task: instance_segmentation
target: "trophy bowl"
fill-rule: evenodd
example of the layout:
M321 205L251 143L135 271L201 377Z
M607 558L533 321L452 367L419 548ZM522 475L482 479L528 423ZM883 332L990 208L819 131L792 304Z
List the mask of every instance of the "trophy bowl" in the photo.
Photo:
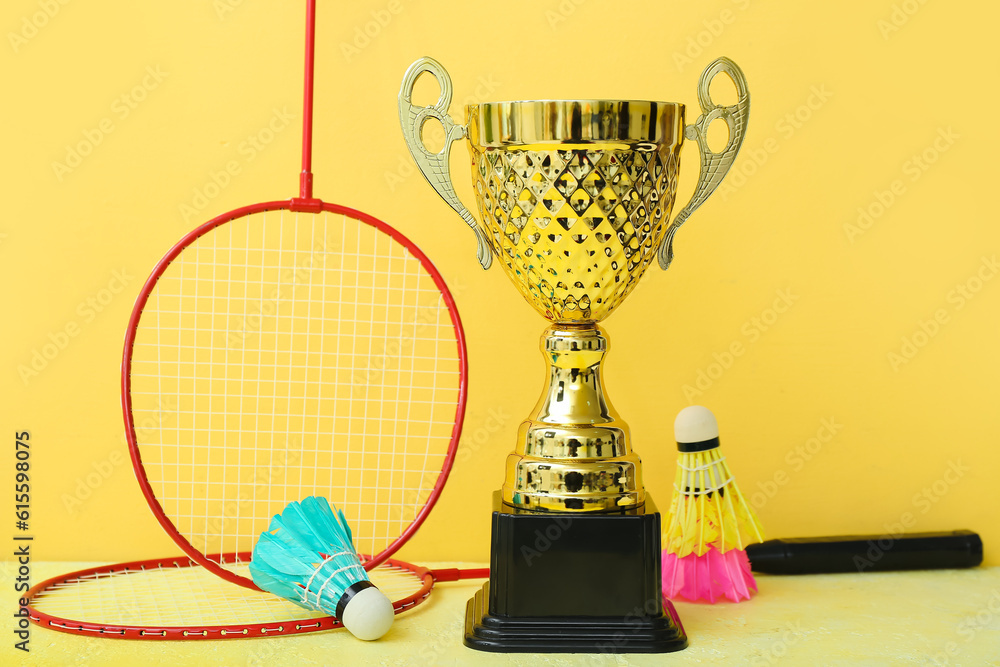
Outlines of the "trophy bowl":
M469 146L476 199L489 243L511 281L543 317L558 323L587 323L603 321L631 291L657 252L674 199L683 127L683 105L669 103L601 100L572 100L487 103L467 106Z
M479 262L487 269L495 256L519 292L550 324L540 343L547 365L547 383L532 414L520 425L515 449L507 459L502 501L513 508L561 512L607 512L639 507L644 501L640 458L631 448L629 429L608 401L602 378L602 362L609 339L599 325L629 295L655 257L665 270L672 260L674 232L706 200L728 171L743 140L749 108L746 80L738 67L727 58L718 58L702 73L697 90L702 113L694 124L684 127L684 104L652 101L583 99L488 102L466 106L466 123L460 126L448 115L453 85L445 69L432 58L420 58L406 72L399 97L399 113L406 143L425 178L477 235ZM450 146L459 138L467 138L479 220L460 202L450 178ZM671 222L683 138L698 142L702 168L692 199ZM425 72L434 76L442 91L436 104L421 108L412 103L414 83ZM738 101L733 106L714 105L708 91L713 77L725 72L736 86ZM445 129L445 145L439 153L429 151L421 138L425 122L437 119ZM729 128L729 140L722 152L712 153L705 139L708 125L721 118Z

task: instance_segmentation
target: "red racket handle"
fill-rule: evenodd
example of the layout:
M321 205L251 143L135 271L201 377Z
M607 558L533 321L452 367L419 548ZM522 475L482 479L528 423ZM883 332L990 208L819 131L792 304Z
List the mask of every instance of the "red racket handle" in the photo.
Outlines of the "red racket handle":
M449 568L431 570L431 573L436 582L448 582L457 581L462 579L483 578L487 578L491 575L489 568L467 569Z

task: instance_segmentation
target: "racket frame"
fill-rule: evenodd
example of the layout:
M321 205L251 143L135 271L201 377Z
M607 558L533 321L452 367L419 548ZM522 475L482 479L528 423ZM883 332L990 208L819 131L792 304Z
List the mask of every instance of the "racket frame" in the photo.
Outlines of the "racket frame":
M468 362L464 331L455 301L441 275L426 255L404 235L379 219L358 210L309 198L266 202L242 207L220 215L194 229L177 242L157 264L142 288L131 313L125 338L122 365L121 400L126 433L132 465L144 497L160 525L189 558L225 580L249 588L260 590L250 579L226 569L198 550L176 527L163 509L147 477L143 464L132 411L131 388L132 355L138 328L146 304L159 279L175 259L188 247L205 234L233 220L253 214L282 210L316 213L323 212L347 216L376 228L402 245L416 258L431 277L442 295L455 332L459 367L459 390L454 425L442 468L425 504L402 533L384 549L365 563L366 570L374 568L395 553L420 527L436 503L452 468L462 430L467 399ZM246 553L249 562L249 552L239 552L237 556Z
M248 638L307 633L338 628L343 625L333 616L301 619L277 622L221 625L153 626L107 624L65 619L36 609L33 604L35 597L50 588L76 580L169 567L185 568L200 564L189 558L179 556L167 558L152 559L86 568L50 578L32 587L27 594L29 619L37 625L68 633L112 638L150 640L190 640ZM423 582L421 588L404 599L392 602L397 614L416 606L429 596L436 580L433 571L423 567L387 558L384 563L411 572ZM250 561L250 551L226 554L212 554L223 562L232 563ZM481 574L481 570L456 571L469 573L463 579ZM449 569L440 580L455 580L448 577Z

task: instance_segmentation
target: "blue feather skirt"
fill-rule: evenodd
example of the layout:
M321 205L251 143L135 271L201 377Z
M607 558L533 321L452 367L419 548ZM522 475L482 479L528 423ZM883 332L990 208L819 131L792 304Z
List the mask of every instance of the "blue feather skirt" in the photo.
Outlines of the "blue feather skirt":
M360 557L353 544L352 532L342 511L332 507L324 497L310 496L299 502L291 502L281 514L274 516L267 531L262 533L254 548L249 568L254 583L262 589L308 609L335 615L338 603L348 588L360 581L371 581L360 562Z

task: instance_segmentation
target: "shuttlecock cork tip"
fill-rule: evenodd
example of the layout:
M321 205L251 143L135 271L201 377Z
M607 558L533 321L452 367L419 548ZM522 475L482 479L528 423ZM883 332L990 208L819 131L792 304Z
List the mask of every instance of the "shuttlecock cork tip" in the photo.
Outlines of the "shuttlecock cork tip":
M371 586L360 591L351 598L344 609L340 619L344 626L357 638L368 641L379 639L387 633L394 621L394 610L391 602L377 587Z
M711 410L702 406L695 405L684 408L678 414L675 420L674 429L676 442L680 445L706 442L718 439L719 435L718 425L715 417Z

